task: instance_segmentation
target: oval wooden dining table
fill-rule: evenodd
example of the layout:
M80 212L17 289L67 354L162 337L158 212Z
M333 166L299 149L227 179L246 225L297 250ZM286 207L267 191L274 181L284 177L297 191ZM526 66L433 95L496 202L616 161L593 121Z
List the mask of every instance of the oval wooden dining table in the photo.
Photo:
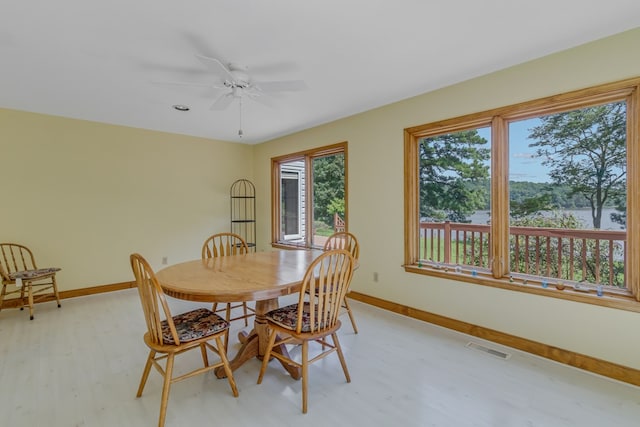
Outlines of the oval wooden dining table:
M190 301L217 303L255 301L255 317L253 329L248 333L241 331L238 335L242 347L230 362L231 369L235 370L247 361L255 357L261 359L266 350L268 338L268 329L265 314L278 307L278 297L298 292L307 269L314 259L323 252L317 250L279 250L273 251L195 260L172 265L157 272L156 276L165 293L172 297ZM298 368L284 364L284 368L297 380L301 375ZM220 378L225 376L223 369L218 369L215 374ZM287 349L282 346L276 350L286 355Z

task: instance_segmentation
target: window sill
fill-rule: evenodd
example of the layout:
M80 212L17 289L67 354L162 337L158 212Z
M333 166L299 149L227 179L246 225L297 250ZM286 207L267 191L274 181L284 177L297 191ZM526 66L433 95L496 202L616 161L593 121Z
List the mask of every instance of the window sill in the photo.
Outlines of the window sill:
M543 288L539 283L524 283L520 280L505 278L496 279L485 272L477 272L476 276L466 273L456 272L445 267L439 268L410 265L403 265L406 272L419 274L487 286L514 291L539 295L612 308L635 312L640 312L640 302L636 301L631 295L622 293L618 294L606 293L602 296L597 296L594 291L588 291L574 290L569 284L562 289L556 289L555 284L550 284L547 288Z
M321 250L323 246L309 246L303 245L289 244L277 242L272 242L271 244L272 248L278 249L291 250Z
M291 250L305 250L322 249L320 248L315 248L303 245L287 244L275 242L271 244L272 248L276 249Z

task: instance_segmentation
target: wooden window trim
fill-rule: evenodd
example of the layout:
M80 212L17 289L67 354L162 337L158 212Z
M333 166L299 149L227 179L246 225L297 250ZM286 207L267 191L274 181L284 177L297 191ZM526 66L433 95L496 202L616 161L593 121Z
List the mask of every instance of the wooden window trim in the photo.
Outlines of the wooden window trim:
M305 170L309 171L314 158L322 157L337 154L343 154L344 158L344 182L345 212L345 228L348 232L348 215L349 211L348 206L348 144L347 141L279 156L271 158L271 245L275 248L286 249L309 248L312 236L313 227L306 227L305 232L305 245L286 244L279 241L280 231L280 164L289 161L301 160L305 162ZM305 190L307 200L310 200L312 187L313 183L311 174L307 174L308 181ZM306 218L312 218L312 204L307 203L305 206L305 214Z
M640 82L640 77L570 92L427 124L404 129L404 235L405 243L404 269L408 272L440 277L484 285L632 311L640 312L640 195ZM625 271L627 286L631 293L615 293L601 297L565 288L561 291L554 289L544 289L539 286L515 284L508 279L508 267L504 261L509 256L508 173L508 122L621 100L627 101L627 260ZM419 154L418 145L421 138L472 128L481 127L491 125L492 138L491 167L492 245L490 249L493 262L490 274L480 274L475 277L444 270L418 266L419 250Z

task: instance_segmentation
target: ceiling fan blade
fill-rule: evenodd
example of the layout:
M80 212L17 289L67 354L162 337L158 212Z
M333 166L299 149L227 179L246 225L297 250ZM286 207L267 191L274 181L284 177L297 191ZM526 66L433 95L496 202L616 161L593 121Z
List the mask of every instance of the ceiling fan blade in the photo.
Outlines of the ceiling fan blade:
M308 89L308 87L304 81L300 80L292 80L290 81L273 81L257 82L253 82L253 86L260 91L265 93L270 92L279 92L296 91L300 91Z
M210 75L209 71L204 69L196 63L194 66L178 66L156 61L138 61L137 66L145 71L150 71L156 73L169 73L172 75L189 76L193 76L197 77L205 75Z
M275 108L275 106L273 102L267 97L259 95L261 94L259 93L253 93L248 95L248 98L270 108Z
M199 87L214 88L220 88L216 85L213 85L209 83L182 82L180 81L153 81L150 83L157 85L181 86Z
M252 74L264 74L271 75L281 73L298 71L297 65L293 62L276 62L278 63L265 64L257 65L253 64L249 66L249 70L250 70Z
M211 105L210 110L223 110L227 108L231 103L233 101L234 97L232 93L228 93L221 96Z
M196 55L196 57L216 75L220 77L224 80L233 81L234 77L228 68L221 62L219 60L201 55Z

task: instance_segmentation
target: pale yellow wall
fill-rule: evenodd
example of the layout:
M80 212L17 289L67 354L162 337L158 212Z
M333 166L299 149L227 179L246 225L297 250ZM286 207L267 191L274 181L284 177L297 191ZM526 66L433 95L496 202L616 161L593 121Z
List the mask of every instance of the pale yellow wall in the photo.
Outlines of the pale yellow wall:
M259 198L259 223L270 224L269 195L270 157L348 140L349 170L349 229L358 236L361 243L361 265L354 277L353 288L360 292L438 314L635 368L640 370L640 340L636 338L640 322L640 314L585 304L406 273L401 266L403 262L403 128L569 91L602 83L640 76L640 56L636 53L640 42L640 28L619 35L417 97L256 146L254 153L254 170ZM265 250L270 238L269 227L259 227L258 240ZM379 282L373 283L373 272L379 272Z
M358 291L395 302L639 369L640 340L635 339L640 314L590 305L409 274L403 271L403 187L402 134L403 128L603 83L640 75L640 56L635 53L640 42L640 30L636 30L450 87L253 147L230 143L0 109L0 179L2 191L0 206L0 240L22 242L33 248L41 265L61 265L60 288L66 290L132 280L127 255L138 250L158 269L163 255L172 263L198 257L203 236L228 227L229 187L236 178L250 178L256 183L258 210L258 249L267 251L270 238L270 157L343 141L349 141L349 229L357 234L362 245L361 264L352 286ZM373 283L373 272L379 273L379 282Z
M163 255L172 263L200 257L201 244L210 233L229 230L229 188L235 179L244 178L252 179L251 146L29 113L0 109L0 240L23 243L32 249L40 266L61 266L58 280L61 291L133 280L128 256L135 251L146 257L154 268L160 268Z

